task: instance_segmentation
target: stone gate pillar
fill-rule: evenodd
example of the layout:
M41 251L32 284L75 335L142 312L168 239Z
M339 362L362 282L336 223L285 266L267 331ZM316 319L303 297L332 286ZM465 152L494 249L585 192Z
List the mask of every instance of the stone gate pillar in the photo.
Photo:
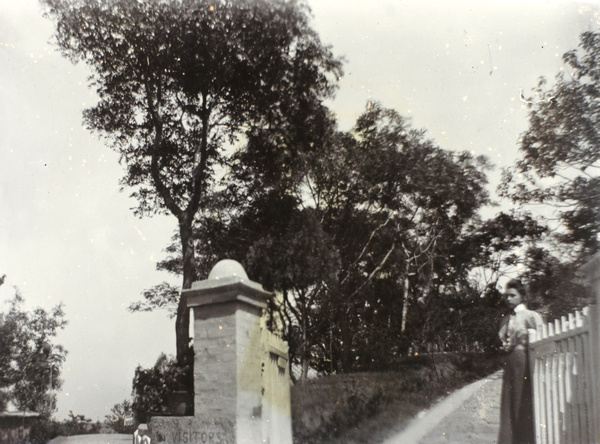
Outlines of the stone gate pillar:
M194 384L195 394L194 398L195 416L214 419L227 418L235 421L236 443L261 443L261 366L260 321L262 312L272 295L264 290L261 285L250 281L241 265L234 261L224 260L215 265L207 280L194 283L191 290L184 292L188 306L194 311Z
M273 295L263 289L261 285L250 280L240 263L230 260L223 260L215 265L207 280L195 282L191 289L183 291L182 295L194 313L194 417L156 417L149 421L153 443L179 444L209 443L214 444L291 444L291 418L283 425L289 429L283 434L290 437L282 442L277 442L269 436L271 427L266 427L263 418L268 421L269 415L264 415L265 389L269 384L264 381L265 371L265 348L261 342L261 318L269 300ZM289 412L289 385L288 387L288 405L283 408Z

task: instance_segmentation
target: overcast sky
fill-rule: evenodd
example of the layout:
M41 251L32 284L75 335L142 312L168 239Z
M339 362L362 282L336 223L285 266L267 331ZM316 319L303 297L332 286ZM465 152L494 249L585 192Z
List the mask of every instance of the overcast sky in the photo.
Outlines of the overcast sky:
M49 42L54 26L42 17L36 0L0 0L0 274L7 274L7 284L0 288L0 312L18 286L30 307L50 307L63 301L69 325L57 340L70 351L62 373L65 383L59 395L58 419L64 419L70 410L101 421L114 404L130 397L135 366L151 366L161 352L174 353L174 324L164 313L130 314L125 309L130 303L139 299L141 291L165 280L178 285L180 280L154 270L175 228L175 219L166 217L140 220L133 217L127 191L120 193L118 183L122 173L116 155L82 127L81 111L94 103L94 95L87 87L85 66L74 66L55 52ZM332 45L335 54L346 58L345 74L332 107L337 112L341 127L348 130L370 99L412 118L413 127L425 129L441 148L486 154L497 167L490 177L495 185L501 168L514 162L519 135L527 126L527 111L519 97L521 89L527 96L541 75L552 81L562 66L561 54L577 46L580 33L598 29L600 4L593 2L549 1L505 1L313 0L314 25L324 42Z

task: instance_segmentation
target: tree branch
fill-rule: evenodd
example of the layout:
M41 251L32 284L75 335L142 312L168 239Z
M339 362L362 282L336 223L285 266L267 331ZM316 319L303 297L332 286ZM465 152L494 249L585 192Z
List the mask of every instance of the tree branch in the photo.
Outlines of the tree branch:
M378 266L372 271L364 282L353 292L348 296L349 301L362 290L384 266L391 254L394 250L396 246L395 242L393 242L392 246Z
M205 177L208 153L208 137L209 131L210 109L207 104L207 98L205 93L202 93L202 105L201 116L200 116L202 124L201 133L201 138L199 150L196 155L200 159L195 159L197 164L193 172L193 189L192 194L187 211L191 212L191 214L195 214L199 208L199 204L203 191L203 184Z
M368 248L376 233L382 229L388 224L392 217L396 213L391 213L386 220L386 221L381 224L373 230L367 242L361 252L353 263L348 268L348 272L344 279L340 283L342 286L347 280L350 276L350 269L356 266L362 258L366 252ZM392 249L392 251L395 247L395 242ZM389 254L391 253L391 249ZM387 261L387 255L386 258Z

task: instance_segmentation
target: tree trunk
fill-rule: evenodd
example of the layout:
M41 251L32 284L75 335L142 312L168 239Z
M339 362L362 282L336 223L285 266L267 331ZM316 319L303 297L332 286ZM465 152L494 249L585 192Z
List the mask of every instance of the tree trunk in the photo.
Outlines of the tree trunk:
M183 279L182 290L191 288L192 284L197 278L196 273L194 245L191 223L186 220L180 223L180 233L182 249L183 263ZM177 362L181 365L186 365L188 358L189 344L190 340L189 333L189 309L184 298L180 296L177 310L176 321L176 354Z
M350 371L353 362L352 357L352 336L349 317L351 316L349 304L343 304L340 313L341 315L339 319L340 321L342 345L341 356L341 372L346 373Z
M308 375L310 363L310 358L306 350L306 335L303 335L302 357L301 358L301 369L300 380L304 380L308 379Z
M409 280L408 273L405 277L404 281L403 300L402 311L401 328L401 332L404 333L406 329L406 322L408 310L408 306L409 300L408 302L409 292L409 284L410 286Z
M308 377L308 373L310 362L310 356L307 341L307 323L308 321L307 316L306 303L306 299L304 295L302 295L301 305L301 309L302 317L300 325L301 325L301 342L300 347L301 365L301 369L300 380L306 380Z

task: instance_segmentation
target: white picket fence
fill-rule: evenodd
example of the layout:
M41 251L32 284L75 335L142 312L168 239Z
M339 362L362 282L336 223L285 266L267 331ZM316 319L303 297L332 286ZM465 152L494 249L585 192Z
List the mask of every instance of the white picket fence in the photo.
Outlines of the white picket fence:
M545 325L530 334L529 354L532 377L537 444L600 444L600 335L598 306L596 305Z

